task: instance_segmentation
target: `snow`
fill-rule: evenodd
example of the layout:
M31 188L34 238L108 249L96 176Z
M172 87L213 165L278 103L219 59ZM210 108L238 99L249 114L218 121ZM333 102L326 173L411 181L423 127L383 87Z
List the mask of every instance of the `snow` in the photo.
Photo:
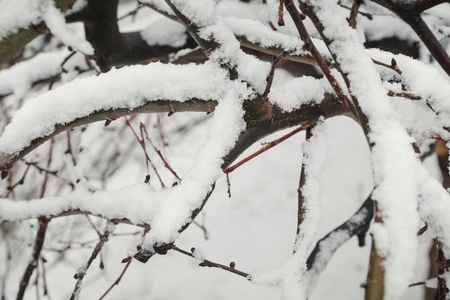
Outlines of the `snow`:
M304 198L304 206L305 210L304 219L300 225L299 230L294 247L294 255L289 258L283 266L267 273L261 272L256 272L250 275L253 282L259 284L281 286L284 299L305 299L310 296L309 284L308 280L304 278L306 271L306 263L309 253L314 247L314 243L316 239L317 230L320 224L321 218L320 183L321 172L327 157L326 127L322 120L312 128L312 137L303 144L303 163L305 166L305 174L306 180L304 185L301 190Z
M276 88L273 88L268 95L270 102L276 105L286 111L289 112L300 107L301 105L313 103L318 104L323 100L325 93L331 93L333 92L331 87L325 78L320 79L316 79L312 77L304 76L299 78L295 78Z
M42 6L45 3L50 1L18 0L2 0L0 3L0 41L10 35L18 32L19 28L25 28L32 24L38 24L40 20L40 10Z
M145 29L141 31L141 35L144 40L151 46L156 45L166 45L174 47L179 47L183 46L186 42L187 38L187 34L185 29L183 25L179 23L169 19L161 17L154 22L150 23ZM165 30L161 30L162 27Z
M0 94L18 93L20 95L30 88L33 82L43 79L49 78L61 71L61 64L65 57L66 57L71 53L65 49L57 52L43 53L32 58L25 63L18 63L7 69L0 70Z
M27 28L30 24L37 25L39 22L44 21L46 25L55 36L63 41L66 45L71 47L88 55L92 55L94 50L90 44L85 39L80 37L72 31L70 30L65 21L64 16L59 9L56 8L53 0L41 0L37 1L23 0L16 1L4 0L0 4L0 41L5 38L13 34L17 33L19 28Z
M398 119L390 104L374 66L359 40L357 32L346 26L345 16L337 5L332 6L319 0L315 6L317 10L317 16L325 27L324 34L333 41L329 48L335 53L344 73L348 74L351 86L351 92L358 99L363 111L369 118L370 134L370 139L375 145L372 151L372 160L374 172L375 191L373 197L378 203L383 221L374 232L379 251L385 257L386 281L385 298L390 299L398 299L406 290L413 273L413 268L410 262L415 260L417 249L416 231L418 227L419 219L416 200L417 194L416 188L417 180L415 175L418 163L413 153L411 145L412 141L405 130L399 123ZM397 213L401 209L404 215ZM352 53L346 50L352 48Z
M42 17L46 25L49 29L52 34L59 39L68 47L72 47L74 50L79 51L87 55L94 55L94 50L90 43L85 40L84 37L79 37L76 32L71 30L67 25L65 21L64 15L55 6L54 1L49 1L46 8L44 10Z
M144 237L141 232L131 233L133 227L119 225L102 251L106 269L89 268L81 294L81 298L98 298L101 290L106 290L122 271L121 259L136 254L136 244L151 249L155 245L174 242L182 249L196 248L195 259L169 251L166 256L153 255L149 266L134 262L110 297L182 299L276 299L281 295L283 299L362 299L364 290L359 288L366 278L369 246L359 249L346 232L334 232L319 254L313 269L306 272L306 259L318 240L347 219L357 224L363 220L351 216L375 186L373 197L378 202L383 222L371 226L380 254L386 256L386 299L419 299L418 292L406 290L409 283L425 280L429 268L423 262L429 246L424 240L437 236L446 255L450 257L450 195L419 161L411 146L413 142L426 151L432 134L439 133L446 140L449 134L441 128L449 125L450 79L436 65L428 64L425 50L421 61L375 49L363 49L362 41L395 36L413 41L418 40L406 25L370 2L363 4L362 9L373 13L374 21L358 16L358 33L347 26L348 11L322 0L314 1L319 18L328 29L324 32L334 40L330 48L350 80L350 91L370 120L370 139L375 145L370 153L360 126L348 118L338 117L317 125L310 140L301 145L303 132L242 166L230 175L232 198L227 197L227 182L221 168L223 160L245 128L243 102L264 90L270 64L243 52L235 35L262 47L292 50L295 55L307 55L291 21L285 12L286 27L269 28L268 21L276 24L278 0L244 3L238 0L210 1L171 1L198 27L201 37L214 39L219 45L204 64L176 66L159 63L115 69L99 76L86 76L70 70L83 64L84 56L93 50L79 31L64 23L64 18L51 1L0 0L0 40L29 25L45 21L56 38L33 58L0 71L0 106L6 117L15 115L0 137L0 155L18 153L35 139L50 134L58 124L66 124L100 110L123 108L131 110L152 101L160 100L181 102L194 98L219 101L214 113L208 116L202 113L131 117L129 121L135 130L143 121L151 138L183 180L175 186L163 189L153 174L148 185L142 183L146 173L142 149L123 120L117 120L107 127L99 123L79 128L54 138L54 156L49 169L58 171L57 176L50 175L45 199L38 199L43 176L31 166L24 185L20 185L5 199L6 187L18 181L27 167L19 161L10 172L10 182L1 181L0 218L3 222L0 234L5 241L0 256L5 261L6 295L14 295L26 263L22 256L32 254L26 245L35 238L35 229L30 229L27 219L79 209L111 219L125 217L135 224L151 224L151 231ZM67 298L73 288L67 284L78 266L84 263L98 237L82 215L52 219L42 255L51 262L46 270L52 298ZM268 96L270 103L288 113L306 104L319 104L324 94L333 92L326 80L304 76L296 78L277 68L274 85ZM136 15L121 21L121 31L139 30L149 45L182 46L188 34L181 25L143 6ZM308 212L299 236L295 238L297 188L302 155L306 168L307 183L303 188ZM61 72L61 62L71 52L56 48L57 39L79 51L64 67L70 71L50 91L34 86L37 81L51 77ZM197 267L204 258L224 264L235 260L236 268L250 273L252 284L225 271ZM202 230L193 224L181 236L178 230L190 220L192 212L201 206L215 184L215 190L196 221L205 224L210 239L204 240ZM427 19L448 32L448 5L423 14ZM148 151L167 187L175 180L149 146ZM44 144L24 159L43 166L47 159L49 144ZM372 65L371 58L388 63L394 57L403 75L384 67ZM422 99L413 101L405 98L386 96L388 91L403 92L403 88ZM93 218L96 227L114 232L113 224ZM145 1L170 14L170 9L163 0ZM332 58L322 40L313 39L323 56ZM120 2L119 16L127 13L132 4ZM418 239L415 234L425 221L429 229ZM231 82L227 69L237 69L238 79ZM260 148L257 142L240 157L246 157ZM264 139L270 142L288 132L284 131ZM333 70L333 74L344 88L342 76ZM436 280L427 280L427 286L436 286ZM66 256L65 265L58 264L62 256ZM78 9L87 2L77 1ZM40 282L35 288L38 293L42 288ZM34 298L34 290L25 296Z
M14 117L12 121L5 129L0 139L0 153L9 154L16 154L31 143L34 139L45 136L51 133L57 124L66 124L78 118L84 117L99 110L126 108L131 110L144 104L148 101L160 100L183 101L195 98L208 100L222 98L228 89L242 95L248 95L247 88L239 83L233 83L226 79L226 72L210 64L198 66L192 64L182 66L166 65L159 63L154 63L146 66L131 66L113 70L107 73L75 80L38 97L27 101L22 108ZM17 132L24 132L19 136ZM122 82L118 86L117 82ZM67 107L72 107L68 111Z

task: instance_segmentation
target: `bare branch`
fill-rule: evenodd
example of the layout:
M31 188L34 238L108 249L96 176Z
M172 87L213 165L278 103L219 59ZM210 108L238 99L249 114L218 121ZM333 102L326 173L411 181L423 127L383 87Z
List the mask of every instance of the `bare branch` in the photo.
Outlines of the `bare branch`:
M39 228L37 233L33 250L33 255L32 259L28 265L22 278L19 289L16 299L19 300L23 299L29 280L35 269L37 268L41 251L43 246L48 225L51 219L43 217L39 217L38 220L39 224Z
M216 263L209 260L203 259L199 266L204 267L210 267L225 270L238 275L246 278L249 279L249 274L236 269L235 269L234 265L235 266L234 262L230 263L229 267L222 264ZM171 249L173 250L188 256L195 258L195 256L193 253L195 253L195 248L190 249L193 250L192 253L186 251L179 248L172 244Z

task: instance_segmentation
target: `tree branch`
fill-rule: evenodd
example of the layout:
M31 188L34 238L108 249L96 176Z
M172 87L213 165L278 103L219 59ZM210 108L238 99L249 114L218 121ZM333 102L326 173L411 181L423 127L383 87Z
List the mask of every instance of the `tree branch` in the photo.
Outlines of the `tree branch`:
M343 244L355 235L358 237L360 247L365 245L365 236L370 226L370 223L374 215L373 204L373 201L370 194L369 196L358 210L352 217L318 241L315 247L308 258L307 265L308 270L312 270L319 273L325 269L327 264L331 258L333 253ZM339 236L339 240L335 239Z
M42 22L37 25L31 25L27 28L22 28L16 33L0 41L0 69L6 65L10 60L12 58L18 53L30 42L35 38L41 34L45 33L47 29L44 23ZM74 4L76 0L54 0L55 6L63 12L67 11Z
M410 1L399 1L377 0L371 0L374 2L386 8L397 15L415 31L418 36L426 46L432 55L450 77L450 58L446 52L424 21L420 15L422 11L448 1L436 0Z
M35 243L33 250L33 257L28 265L24 274L22 278L16 300L20 300L23 299L25 292L29 282L29 280L34 270L37 268L41 251L44 243L46 233L50 219L45 217L39 217L38 220L39 224L39 228L36 236Z
M184 102L160 100L154 101L150 101L141 106L131 110L127 108L114 109L103 110L97 111L85 117L79 118L69 123L63 125L61 124L56 125L54 131L47 136L34 139L29 146L20 151L17 155L5 154L0 154L0 170L5 171L12 167L13 164L54 136L60 133L73 128L99 121L114 120L121 117L138 114L148 113L173 112L212 112L217 105L217 101L212 100L204 101L197 99L192 99Z

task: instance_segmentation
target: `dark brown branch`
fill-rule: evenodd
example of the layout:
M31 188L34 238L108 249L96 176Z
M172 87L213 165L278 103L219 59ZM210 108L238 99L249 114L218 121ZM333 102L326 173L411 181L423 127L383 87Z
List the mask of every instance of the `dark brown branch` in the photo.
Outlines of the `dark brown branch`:
M46 233L50 219L45 217L39 217L38 220L39 224L39 228L37 233L33 250L33 257L27 267L23 276L19 287L19 291L16 299L19 300L23 299L29 280L35 269L37 268L41 251L44 243Z
M439 274L438 279L438 284L437 288L436 299L441 300L445 300L448 293L447 283L445 273L448 272L449 268L450 267L442 249L442 247L441 243L438 243L438 256L437 260L438 274Z
M444 3L448 3L450 1L446 0L416 0L416 5L417 9L419 12L423 12L431 8Z
M299 185L297 189L298 200L297 213L297 223L296 234L297 238L300 232L300 226L303 222L305 216L306 210L305 206L304 205L304 196L302 191L302 187L303 187L306 181L305 166L305 162L304 164L305 155L303 158L300 177L299 181ZM305 141L308 141L312 136L312 128L307 128L306 133Z
M273 119L261 122L256 125L248 127L239 137L234 147L224 158L224 162L221 169L225 170L234 160L250 146L262 138L277 131L295 126L301 126L304 128L308 128L322 116L326 118L331 118L335 116L345 116L352 117L353 115L340 104L333 95L326 94L325 99L321 104L312 106L310 105L305 105L294 111L287 113L282 112L275 109L275 113ZM61 212L50 217L60 217L69 215L84 214L94 215L98 217L105 218L105 216L86 211L76 210L70 210ZM125 218L113 219L109 220L115 224L128 224L138 226L149 229L151 227L147 224L135 224ZM212 186L210 191L203 201L201 206L192 212L190 220L194 220L200 212L207 201L215 186ZM183 232L191 223L187 223L178 231ZM36 216L31 216L27 218L38 217Z
M266 101L268 100L268 95L270 91L273 82L275 71L275 70L280 62L287 56L289 52L285 51L284 51L278 56L274 57L269 74L266 78L266 83L267 81L266 87L262 95L262 99Z
M331 63L326 60L317 49L307 31L303 21L307 17L301 14L294 5L293 0L284 0L285 6L296 26L301 38L305 42L304 49L310 51L315 60L325 76L330 83L337 95L340 102L344 104L344 103L348 103L348 100L337 81L331 73L330 69Z
M419 14L423 11L444 2L440 0L435 1L431 0L417 1L407 1L371 0L374 2L386 8L397 15L415 31L418 36L426 46L432 55L450 77L450 58L446 52Z
M336 68L342 76L349 91L351 91L351 87L350 82L346 74L342 70L338 61L335 53L329 49L332 42L333 41L324 34L324 26L316 15L314 11L313 6L309 5L302 1L300 3L300 7L303 13L305 13L310 19L316 28L329 50L334 59ZM368 136L370 129L368 125L368 119L360 107L358 99L353 95L351 96L353 103L349 101L343 103L348 105L351 110L360 123L364 132L366 138L368 141Z
M307 268L310 270L317 268L319 272L325 269L327 263L331 257L326 257L316 268L315 263L318 257L320 258L322 249L326 249L327 253L330 253L330 246L332 254L344 243L352 237L356 235L358 237L359 245L364 247L365 243L365 236L370 226L370 223L374 215L374 209L373 211L374 203L370 195L358 210L351 218L319 240L307 260ZM333 237L338 233L341 238L345 232L346 234L346 240L339 240L339 243L332 241ZM328 242L332 243L327 244Z

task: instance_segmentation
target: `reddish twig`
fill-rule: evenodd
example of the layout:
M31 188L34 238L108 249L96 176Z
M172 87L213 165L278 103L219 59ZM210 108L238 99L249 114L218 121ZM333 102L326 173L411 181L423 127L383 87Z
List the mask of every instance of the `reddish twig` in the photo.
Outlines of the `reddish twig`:
M144 124L141 121L140 125L141 131L143 130L145 134L146 139L147 139L152 147L156 152L163 162L166 168L180 181L181 181L181 179L176 173L173 169L167 162L163 156L160 150L158 150L149 137L147 130Z
M129 259L126 264L123 270L120 275L116 280L108 289L99 299L100 300L101 300L112 290L114 286L118 285L120 281L124 275L126 271L131 263L131 261L133 260Z
M283 0L279 0L278 18L278 24L279 26L283 26L285 25L283 15Z
M142 139L140 139L127 119L126 118L126 123L127 125L132 131L138 142L141 146L144 152L146 160L147 172L148 176L150 176L149 174L148 167L148 163L150 163L160 182L163 188L165 188L165 185L156 168L150 159L150 158L145 148L145 142L143 137L142 135Z
M264 152L272 148L280 143L296 134L305 129L302 127L298 127L298 128L278 139L268 144L256 152L244 159L238 163L234 164L234 165L227 168L227 169L223 172L227 174L232 172L237 168Z

